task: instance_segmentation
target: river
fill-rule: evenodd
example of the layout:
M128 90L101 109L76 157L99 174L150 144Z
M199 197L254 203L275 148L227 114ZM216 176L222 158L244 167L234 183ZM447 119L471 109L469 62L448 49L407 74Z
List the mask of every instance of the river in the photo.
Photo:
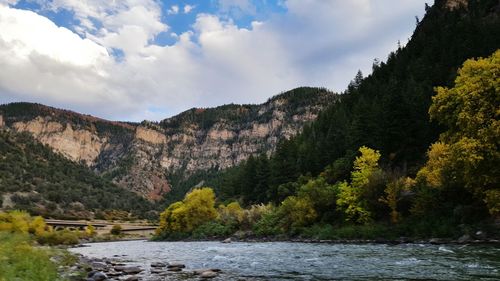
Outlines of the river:
M167 242L124 241L120 242L91 243L79 248L72 248L72 252L79 253L92 258L108 258L117 259L130 264L139 265L148 270L151 262L180 262L186 264L186 271L201 268L218 268L223 270L223 274L217 279L222 280L500 280L500 247L489 245L446 245L412 244L387 245L383 244L320 244L279 242L257 243L236 242L225 244L218 242Z

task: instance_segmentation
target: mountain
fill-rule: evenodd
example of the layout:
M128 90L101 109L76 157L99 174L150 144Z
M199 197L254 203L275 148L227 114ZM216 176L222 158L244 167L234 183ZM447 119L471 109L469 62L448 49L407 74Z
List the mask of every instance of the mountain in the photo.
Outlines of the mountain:
M27 210L31 213L56 218L107 218L111 219L144 218L152 218L156 216L153 205L148 201L134 193L117 186L109 181L98 176L83 165L71 161L59 154L55 153L48 147L35 140L30 134L0 129L0 208L11 208Z
M338 101L325 108L315 121L305 126L302 133L281 144L270 158L262 157L231 170L208 183L221 189L223 194L249 202L269 201L280 202L283 198L278 192L291 188L285 184L295 182L302 175L316 176L324 172L330 182L348 179L356 152L363 145L380 151L382 156L381 162L384 168L397 176L414 176L426 160L426 153L430 144L438 140L439 134L447 129L430 120L428 112L435 92L434 88L440 86L452 87L458 71L465 60L476 57L487 57L500 47L500 2L496 0L436 0L432 7L426 5L426 14L422 20L417 22L416 28L409 42L388 55L388 59L384 62L374 61L372 74L366 77L359 73L350 84L347 90L339 96ZM260 163L267 176L263 179L254 176L259 170L255 162ZM255 200L255 190L259 186L259 192L267 193L259 200Z
M175 187L170 185L170 177L175 174L190 175L200 171L225 169L240 163L251 155L263 153L269 154L275 149L279 141L296 135L305 124L313 120L325 106L334 102L337 96L325 89L313 88L299 88L278 95L259 105L226 105L214 108L194 108L180 114L157 123L146 121L139 123L109 121L91 116L31 103L13 103L0 106L0 125L17 133L27 132L40 142L66 158L89 168L104 179L151 200L158 200Z

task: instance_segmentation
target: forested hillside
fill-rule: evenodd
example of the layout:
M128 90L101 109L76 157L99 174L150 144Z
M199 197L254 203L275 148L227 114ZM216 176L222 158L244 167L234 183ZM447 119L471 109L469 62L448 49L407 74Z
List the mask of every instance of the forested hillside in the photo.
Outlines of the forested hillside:
M239 229L252 231L258 235L297 235L326 239L346 237L351 238L366 238L407 236L412 237L462 237L462 242L486 233L475 229L487 230L490 236L498 238L499 230L495 223L500 217L500 135L499 130L500 82L500 4L497 0L441 1L426 7L426 15L417 25L411 40L404 46L389 54L387 61L373 63L373 73L366 77L359 72L339 99L320 114L317 120L306 126L300 135L280 143L274 154L251 157L241 165L212 176L203 184L213 187L219 200L229 204L219 206L219 215L211 218L218 227L199 226L191 231L196 235L208 229L218 229L226 233ZM176 209L192 208L189 196L184 201L172 204L161 216L164 227L159 236L170 237L168 224L177 221ZM225 218L227 212L231 213L229 223ZM241 209L237 203L242 203L247 210Z
M42 105L22 102L0 105L0 123L15 132L28 132L38 141L48 146L68 159L85 165L99 175L119 186L125 188L153 201L173 197L168 193L184 195L187 189L183 188L186 177L224 169L236 165L250 156L274 151L279 140L296 135L305 124L315 119L321 110L336 100L336 95L325 89L319 88L302 87L282 93L261 104L247 105L230 104L212 108L194 108L159 122L144 121L140 123L120 122L110 121L70 111Z
M56 218L96 218L123 219L155 217L156 213L152 204L143 198L132 192L119 187L107 180L98 176L81 164L75 163L52 151L49 147L45 146L34 140L32 136L26 133L17 133L12 131L0 129L0 197L0 201L5 209L19 209L26 210L33 214Z
M499 3L495 0L467 1L460 5L453 6L447 1L436 1L435 5L427 8L426 16L417 24L414 34L406 46L398 48L395 52L390 53L386 62L374 62L372 74L365 78L359 73L353 80L346 91L340 96L340 100L322 112L316 121L306 126L301 134L281 143L271 158L265 156L249 159L246 164L227 172L225 177L213 179L213 185L220 187L220 192L225 198L241 196L245 202L279 202L282 197L278 195L279 186L296 180L302 175L317 175L327 168L330 182L348 179L352 167L352 163L359 147L365 146L381 151L381 165L386 169L401 175L414 176L425 160L428 147L446 128L431 120L428 113L435 86L452 86L459 67L468 58L489 56L499 47L500 31Z

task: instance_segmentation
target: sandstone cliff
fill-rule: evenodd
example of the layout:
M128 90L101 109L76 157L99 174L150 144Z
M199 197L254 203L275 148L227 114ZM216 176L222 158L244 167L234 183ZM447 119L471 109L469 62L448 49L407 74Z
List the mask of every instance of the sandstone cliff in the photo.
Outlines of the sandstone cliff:
M18 103L0 106L0 125L5 125L15 131L31 133L36 139L71 160L82 163L103 176L112 179L115 183L152 200L159 199L172 188L169 184L169 175L180 172L188 175L200 170L223 169L236 165L250 156L260 153L271 153L281 138L288 138L298 133L304 124L315 119L321 109L335 100L335 95L323 89L309 88L300 88L295 90L279 95L260 105L227 105L215 108L199 109L192 109L157 123L145 121L141 123L112 122L89 116L36 104Z

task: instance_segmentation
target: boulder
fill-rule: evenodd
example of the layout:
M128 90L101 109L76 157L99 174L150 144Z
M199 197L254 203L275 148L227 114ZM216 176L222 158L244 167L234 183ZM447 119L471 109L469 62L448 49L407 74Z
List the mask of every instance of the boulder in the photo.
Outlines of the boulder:
M487 234L483 231L479 230L475 233L475 237L478 239L482 240L487 239Z
M218 276L218 273L217 273L213 271L205 271L200 274L200 278L206 278L206 279L210 278L214 278Z
M160 268L153 268L149 271L153 274L159 274L163 272L164 271Z
M99 262L95 261L91 263L91 267L95 270L104 270L109 266L104 262Z
M166 267L166 264L161 262L153 262L152 264L151 262L151 267Z
M223 239L222 243L231 243L232 242L231 238L228 238L224 240Z
M185 265L180 263L169 263L167 266L167 268L185 268Z
M139 273L143 271L144 270L137 266L128 266L124 267L115 267L115 270L122 271L127 274L135 274Z
M458 242L459 243L466 243L470 241L471 239L470 235L466 234L462 236L457 240Z
M429 241L429 243L434 244L442 244L443 242L443 240L439 238L431 238Z
M196 275L200 275L204 272L210 271L215 272L221 272L221 270L220 269L210 268L205 268L201 269L197 269L192 272Z
M91 280L96 281L103 281L108 279L107 275L102 272L96 272L96 273L92 275Z

